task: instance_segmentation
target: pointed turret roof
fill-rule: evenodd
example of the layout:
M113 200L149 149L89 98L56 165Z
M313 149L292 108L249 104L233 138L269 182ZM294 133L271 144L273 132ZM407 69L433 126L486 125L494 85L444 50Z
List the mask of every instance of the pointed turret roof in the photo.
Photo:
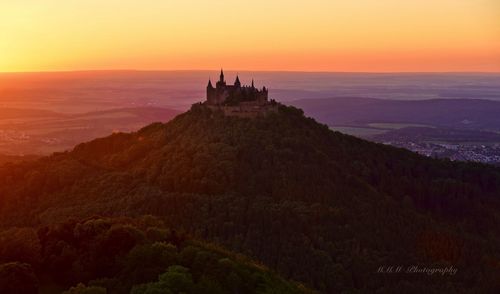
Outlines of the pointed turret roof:
M221 67L220 77L220 81L223 82L224 80L224 75L223 70Z
M241 84L240 79L239 81L239 76L237 75L234 85L240 86Z
M210 77L208 83L207 87L209 88L213 88Z

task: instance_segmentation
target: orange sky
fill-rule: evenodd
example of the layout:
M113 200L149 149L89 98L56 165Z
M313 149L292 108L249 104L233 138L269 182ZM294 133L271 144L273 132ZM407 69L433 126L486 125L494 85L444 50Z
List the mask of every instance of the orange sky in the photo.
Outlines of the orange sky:
M415 1L393 0L255 0L251 1L153 0L0 0L0 72L111 69L216 69L222 67L235 70L367 71L489 71L500 72L500 0L421 0Z

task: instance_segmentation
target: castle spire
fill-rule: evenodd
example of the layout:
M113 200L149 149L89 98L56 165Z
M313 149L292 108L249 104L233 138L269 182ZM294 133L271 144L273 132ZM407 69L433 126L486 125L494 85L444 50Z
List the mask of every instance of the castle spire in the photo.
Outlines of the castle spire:
M239 79L239 76L237 75L234 85L238 87L242 86L241 85L241 83Z
M251 87L254 88L254 80L252 77Z
M221 67L220 78L220 82L224 82L224 75L223 70Z
M207 88L213 88L211 81L210 77L208 83Z

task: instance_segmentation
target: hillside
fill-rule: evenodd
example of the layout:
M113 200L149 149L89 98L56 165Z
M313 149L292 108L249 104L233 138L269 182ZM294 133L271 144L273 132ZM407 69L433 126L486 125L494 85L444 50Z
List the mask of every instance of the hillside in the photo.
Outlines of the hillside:
M0 222L5 229L14 226L41 227L61 222L69 218L85 219L94 215L112 217L152 215L158 217L168 226L200 239L207 240L252 257L284 276L326 293L345 291L408 293L434 293L453 292L488 293L500 289L498 276L500 268L500 169L485 165L444 161L421 157L408 151L372 143L336 132L304 116L301 110L290 107L281 107L278 113L251 120L225 116L195 105L191 110L165 124L155 123L129 135L121 133L79 145L72 152L61 153L32 162L6 165L0 168ZM399 274L377 273L381 266L457 267L457 275Z

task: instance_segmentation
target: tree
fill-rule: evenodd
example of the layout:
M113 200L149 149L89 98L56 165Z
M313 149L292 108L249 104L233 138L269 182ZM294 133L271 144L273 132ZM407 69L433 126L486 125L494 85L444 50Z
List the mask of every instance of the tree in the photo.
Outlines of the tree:
M20 293L27 294L38 294L38 280L32 268L29 264L16 262L11 262L0 265L0 293L5 294L16 294Z
M82 283L80 283L76 286L71 288L63 293L64 294L106 294L107 292L106 288L95 286L86 286Z

